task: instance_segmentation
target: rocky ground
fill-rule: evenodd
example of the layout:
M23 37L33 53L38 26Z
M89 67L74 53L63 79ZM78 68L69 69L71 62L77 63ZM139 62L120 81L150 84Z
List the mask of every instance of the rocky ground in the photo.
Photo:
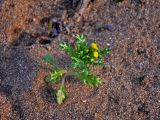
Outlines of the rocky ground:
M1 0L0 3L0 85L0 119L3 120L160 120L160 0L44 0ZM49 85L44 82L44 79L51 67L41 59L47 53L51 53L62 68L70 62L67 55L59 49L59 43L66 41L70 43L74 43L74 34L81 33L85 34L89 42L97 42L101 48L108 47L112 50L112 54L105 56L109 64L100 69L95 70L104 83L98 88L92 88L81 83L71 76L67 78L66 88L69 93L68 97L62 105L57 105L55 98L56 90L60 83ZM53 21L52 31L48 32L48 27L49 21Z

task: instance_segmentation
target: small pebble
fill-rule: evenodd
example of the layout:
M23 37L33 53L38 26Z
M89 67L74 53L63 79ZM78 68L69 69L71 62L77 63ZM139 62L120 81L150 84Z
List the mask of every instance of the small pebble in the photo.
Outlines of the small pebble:
M88 101L86 100L81 101L85 103Z
M107 42L107 46L110 46L109 42L108 44Z

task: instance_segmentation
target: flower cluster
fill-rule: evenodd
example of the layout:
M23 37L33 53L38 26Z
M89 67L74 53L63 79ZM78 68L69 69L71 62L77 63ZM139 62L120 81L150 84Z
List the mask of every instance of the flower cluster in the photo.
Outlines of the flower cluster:
M98 48L96 43L92 43L91 46L91 47L94 51L93 52L93 56L96 58L98 58Z

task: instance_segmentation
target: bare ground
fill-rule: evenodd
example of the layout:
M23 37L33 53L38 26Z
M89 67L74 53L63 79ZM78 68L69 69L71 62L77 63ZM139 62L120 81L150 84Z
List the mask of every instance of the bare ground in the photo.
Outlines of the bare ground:
M81 0L23 0L1 0L0 3L0 86L0 119L3 120L160 120L160 2L157 0L126 0L118 2L122 0L84 0L84 4ZM69 61L68 57L59 48L59 43L66 41L74 43L74 35L77 33L84 33L87 37L89 42L95 41L103 48L107 46L112 50L112 53L105 57L109 64L101 69L96 69L97 74L101 77L103 84L97 89L86 86L71 77L67 78L66 88L69 93L68 97L62 105L57 105L55 98L55 94L59 84L49 85L44 82L44 78L50 67L42 61L42 56L49 52L53 55L62 69ZM55 24L55 29L58 33L48 34L47 29L48 20L52 20Z

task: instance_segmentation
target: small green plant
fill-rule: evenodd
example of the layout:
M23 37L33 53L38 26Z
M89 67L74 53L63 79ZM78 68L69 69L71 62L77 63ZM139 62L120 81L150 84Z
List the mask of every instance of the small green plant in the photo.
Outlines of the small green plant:
M43 57L43 58L45 61L53 66L53 70L45 77L45 81L49 83L55 83L61 80L62 80L62 83L56 94L58 104L62 104L64 100L67 96L68 94L66 91L64 86L65 78L68 75L72 75L76 77L84 83L92 86L98 87L101 83L100 79L94 74L92 73L91 72L92 67L99 65L102 65L104 62L104 55L109 53L112 51L107 48L106 48L102 50L99 49L96 43L92 43L89 46L86 40L86 39L83 34L82 35L78 35L76 36L76 40L74 46L69 45L71 44L65 43L61 43L60 45L61 49L67 53L71 59L71 63L69 67L66 69L59 69L56 65L54 60L51 54L48 54Z

